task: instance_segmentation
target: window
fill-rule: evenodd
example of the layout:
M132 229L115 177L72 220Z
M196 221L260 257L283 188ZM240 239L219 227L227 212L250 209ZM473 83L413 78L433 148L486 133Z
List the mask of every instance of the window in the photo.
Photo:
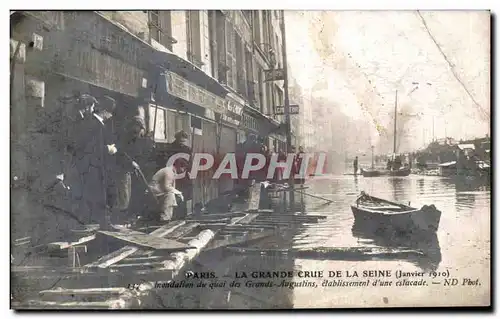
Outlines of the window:
M226 62L228 70L227 73L227 84L233 88L233 89L237 90L237 74L236 51L236 33L233 28L232 24L227 20L225 21L226 29Z
M254 84L253 86L254 94L255 106L260 109L261 104L262 106L261 99L261 85L262 81L261 76L261 70L260 66L257 62L255 56L252 56L253 64L253 80Z
M261 111L264 113L265 107L266 94L265 90L265 86L263 70L259 65L258 70L258 94L259 98L260 106Z
M177 42L172 36L171 11L148 11L150 37L157 42L165 47L169 50L172 50L172 44Z
M284 104L284 97L283 92L279 87L277 84L275 88L276 94L276 100L277 105L283 106Z
M276 60L278 65L281 65L282 54L281 51L281 43L279 38L278 35L275 35L276 44L275 49L277 59ZM280 68L279 66L278 68Z
M217 33L216 20L217 18L216 11L212 10L208 10L208 18L209 22L208 26L209 30L209 40L210 50L211 66L211 70L213 77L217 79L218 66L217 45Z
M242 10L243 15L247 21L251 26L252 23L252 11L250 10Z
M186 12L187 22L187 56L188 60L198 67L201 68L203 64L201 56L201 40L200 17L200 12L196 10L189 10Z
M218 79L220 83L228 84L227 77L227 73L228 69L226 52L226 20L224 14L219 10L215 11L215 16L216 21L215 25L216 29L216 43L218 64L217 65L217 71Z
M271 43L271 35L269 27L269 11L263 10L262 13L262 19L263 37L263 42Z
M270 114L272 113L274 109L272 103L273 105L273 101L272 88L273 82L269 81L270 82L266 82L266 92L267 100L265 109L262 112L265 114ZM277 102L275 101L274 101L275 103Z
M255 102L256 98L255 93L255 85L254 76L253 57L250 51L249 50L245 50L245 58L246 70L247 92L248 100L250 103L250 105L255 106Z
M236 68L237 80L237 90L242 96L247 96L247 83L246 70L246 66L243 48L243 44L241 38L236 31L234 32L235 36L236 56L236 62L237 70Z
M254 42L258 44L262 42L261 39L261 30L260 15L258 10L254 10L256 11L253 11L253 21L252 26L253 24L253 30Z

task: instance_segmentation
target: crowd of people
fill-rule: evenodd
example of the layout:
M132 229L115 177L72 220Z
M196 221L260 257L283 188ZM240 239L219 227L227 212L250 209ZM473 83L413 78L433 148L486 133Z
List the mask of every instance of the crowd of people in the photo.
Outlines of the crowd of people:
M42 168L43 163L36 163L28 168L20 164L18 168L14 167L14 189L42 194L42 207L64 212L81 224L99 224L106 229L112 228L117 224L126 224L140 219L144 221L167 221L185 218L189 211L188 206L193 197L193 181L189 175L192 165L192 150L189 145L190 135L184 131L180 131L175 134L175 140L165 145L157 145L151 135L147 133L143 112L127 113L124 117L123 110L118 110L116 100L108 96L98 99L86 94L69 97L62 108L58 109L59 114L48 116L61 119L57 126L48 123L42 124L43 128L25 139L20 138L15 142L21 146L20 163L35 157L34 152L50 153L48 168ZM268 180L267 173L273 154L262 141L258 140L255 135L249 135L247 140L237 146L238 179L235 188L246 190L253 179L258 182ZM249 153L259 153L265 155L266 163L263 169L253 172L246 178L241 177L245 156ZM32 139L36 134L49 141L57 140L57 147L44 149L31 148L26 152L23 144L26 139ZM191 155L189 160L177 159L171 166L167 166L168 158L177 153L186 153ZM283 168L277 168L270 181L278 182L283 179ZM292 174L299 173L302 159L298 156L294 160ZM279 151L277 160L285 162L287 157L284 151ZM183 179L176 179L175 174L186 173ZM41 185L36 191L34 184ZM303 153L302 146L297 154ZM49 198L53 201L48 205Z

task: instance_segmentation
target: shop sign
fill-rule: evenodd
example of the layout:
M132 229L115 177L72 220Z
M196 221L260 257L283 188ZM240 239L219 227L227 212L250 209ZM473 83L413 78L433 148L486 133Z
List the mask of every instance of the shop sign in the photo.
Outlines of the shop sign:
M168 72L164 75L166 76L167 92L171 95L184 100L221 114L225 114L226 109L225 104L226 100L192 83L180 76L172 72Z
M233 125L238 126L240 125L242 117L243 110L244 108L243 104L240 103L234 99L233 99L228 96L226 102L226 108L227 112L226 113L222 115L222 120Z

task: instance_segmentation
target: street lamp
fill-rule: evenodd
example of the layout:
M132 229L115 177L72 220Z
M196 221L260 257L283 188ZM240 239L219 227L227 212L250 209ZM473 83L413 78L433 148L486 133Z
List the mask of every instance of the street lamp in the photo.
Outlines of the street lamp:
M372 154L371 153L372 157L372 163L371 167L373 171L374 167L374 147L372 144L371 148Z

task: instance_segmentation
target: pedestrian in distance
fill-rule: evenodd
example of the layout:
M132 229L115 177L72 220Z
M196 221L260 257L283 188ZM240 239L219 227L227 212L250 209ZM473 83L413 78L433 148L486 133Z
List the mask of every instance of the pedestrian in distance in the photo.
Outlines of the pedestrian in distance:
M354 175L357 175L358 169L358 156L356 156L354 161L353 164Z

